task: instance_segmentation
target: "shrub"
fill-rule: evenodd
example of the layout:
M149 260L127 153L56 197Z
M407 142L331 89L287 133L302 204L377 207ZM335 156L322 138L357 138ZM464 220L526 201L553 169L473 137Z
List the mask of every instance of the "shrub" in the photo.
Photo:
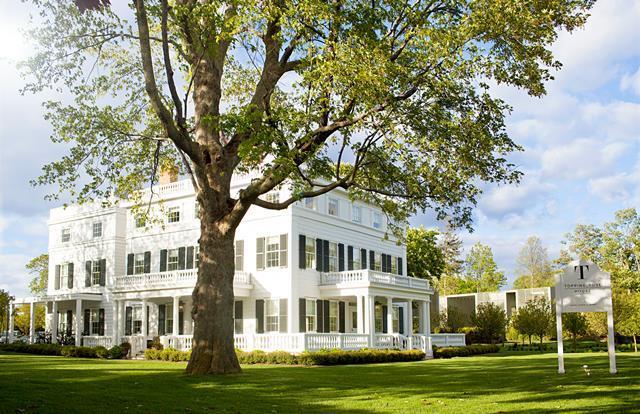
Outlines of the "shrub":
M499 352L500 348L498 345L490 344L476 344L463 347L434 347L434 358L448 358L470 356L475 355L479 355L489 353L494 353Z
M65 345L61 349L61 355L67 357L90 358L95 358L97 357L96 353L96 349L89 347Z
M123 347L117 345L108 350L108 358L111 359L119 359L123 358L127 355L125 353L124 355Z
M191 351L183 351L177 350L173 348L168 348L160 350L154 348L150 348L145 350L144 355L145 359L152 360L172 361L173 362L188 361L191 355Z
M502 307L492 303L483 303L478 305L476 311L471 318L474 325L477 326L477 331L482 340L488 342L493 343L496 341L500 341L505 335L505 329L508 321L504 310Z
M40 355L61 355L61 345L57 344L29 344L17 342L10 344L4 344L0 345L0 350L4 351L13 352L33 354Z
M105 359L109 357L109 353L108 349L102 346L96 346L94 349L97 357L103 359Z
M159 336L155 336L149 345L149 349L150 348L158 350L163 350L164 346L161 344Z
M128 342L122 342L120 346L120 347L122 350L122 358L125 358L129 356L131 349L131 344Z

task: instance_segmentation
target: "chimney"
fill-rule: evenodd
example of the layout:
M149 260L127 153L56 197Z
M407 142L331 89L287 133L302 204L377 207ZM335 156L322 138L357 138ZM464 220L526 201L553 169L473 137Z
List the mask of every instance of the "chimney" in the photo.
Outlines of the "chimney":
M163 185L171 183L178 181L179 171L178 167L174 165L167 166L160 166L159 185Z

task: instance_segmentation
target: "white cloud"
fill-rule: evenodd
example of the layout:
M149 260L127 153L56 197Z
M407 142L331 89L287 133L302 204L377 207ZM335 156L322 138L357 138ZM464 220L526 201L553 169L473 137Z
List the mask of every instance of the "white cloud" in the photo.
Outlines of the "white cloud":
M625 173L622 173L613 175L589 180L588 185L589 193L607 202L623 201L628 199L630 195L629 193L628 186L630 183L630 177Z
M480 201L479 206L481 213L492 219L501 219L519 220L524 212L533 207L538 205L553 188L553 184L542 182L539 175L534 172L526 172L522 182L517 185L510 185L496 186L489 189L483 196Z
M17 297L25 296L29 295L28 284L31 278L24 266L32 258L23 254L0 254L0 263L4 264L0 268L0 280L3 286L2 288L8 290L13 295Z
M618 142L614 142L603 145L603 143L595 139L579 138L565 145L561 145L547 149L542 156L542 168L544 176L549 178L572 179L589 178L607 172L611 167L626 151L627 147L624 143Z
M635 73L630 73L623 75L623 76L620 82L620 91L631 91L640 97L640 66Z

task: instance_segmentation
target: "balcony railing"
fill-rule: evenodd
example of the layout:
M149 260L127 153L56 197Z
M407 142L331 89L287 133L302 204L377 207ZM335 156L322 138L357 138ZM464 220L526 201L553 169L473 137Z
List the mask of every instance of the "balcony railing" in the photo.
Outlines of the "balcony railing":
M387 285L412 288L422 290L430 290L429 281L412 277L380 272L367 269L349 271L321 273L320 285L352 284L356 284L362 282L366 282Z
M131 275L117 276L115 282L115 290L128 290L173 288L194 287L197 279L197 269L186 270L163 272ZM251 285L251 274L246 272L235 272L234 279L234 285L239 286L247 286Z

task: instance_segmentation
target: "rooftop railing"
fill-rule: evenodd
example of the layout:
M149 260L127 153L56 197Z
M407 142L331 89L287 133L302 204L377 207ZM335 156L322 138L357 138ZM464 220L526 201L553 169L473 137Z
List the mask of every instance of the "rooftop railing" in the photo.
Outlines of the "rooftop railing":
M333 285L346 283L353 284L360 282L366 282L387 285L411 288L422 290L429 290L430 286L427 280L407 276L399 275L366 269L349 271L321 273L320 285Z
M194 287L197 279L197 269L190 269L188 270L183 270L141 274L117 276L115 282L115 290L141 290L148 289L171 288ZM251 285L251 274L246 272L235 272L234 277L234 285Z

